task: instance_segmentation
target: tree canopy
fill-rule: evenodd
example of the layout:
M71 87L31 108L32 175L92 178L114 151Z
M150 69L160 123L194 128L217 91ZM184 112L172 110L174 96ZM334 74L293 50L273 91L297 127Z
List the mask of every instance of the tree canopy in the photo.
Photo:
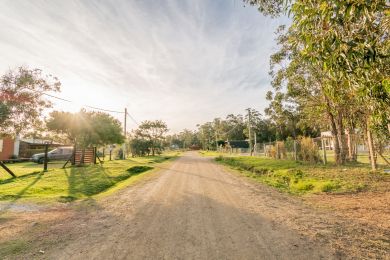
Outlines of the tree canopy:
M46 109L51 107L52 103L43 96L49 92L56 92L60 90L61 84L57 78L50 75L44 75L42 71L38 69L29 69L25 67L19 67L18 69L12 70L0 77L0 132L15 135L28 131L33 126L41 123L42 112Z
M389 88L390 54L389 28L390 22L389 1L381 0L362 1L358 0L338 0L334 1L316 0L309 1L301 0L294 1L284 0L255 0L246 2L259 6L259 10L266 14L277 15L285 11L292 19L292 23L289 28L282 27L277 31L280 50L271 57L271 73L273 80L274 93L268 93L267 97L271 102L268 112L278 126L282 125L287 116L297 119L302 123L311 124L326 130L330 129L335 137L335 150L336 162L344 163L346 159L346 145L345 132L359 129L368 141L370 148L371 161L375 166L375 140L390 140L390 93Z
M64 135L72 143L78 146L83 147L112 144L120 144L124 142L124 137L122 133L122 127L120 122L107 113L97 112L88 112L85 110L81 110L80 112L76 113L53 111L50 115L46 122L48 129Z
M147 120L142 122L139 126L133 133L130 143L133 153L137 155L151 152L154 157L156 152L160 152L163 148L163 144L165 135L168 131L168 128L166 123L160 120L150 121Z

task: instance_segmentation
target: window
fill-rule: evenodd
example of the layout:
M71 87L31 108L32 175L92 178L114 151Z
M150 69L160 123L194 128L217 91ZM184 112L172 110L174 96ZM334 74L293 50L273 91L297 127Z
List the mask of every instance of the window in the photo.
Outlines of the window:
M3 150L3 141L4 140L0 139L0 152L4 151Z

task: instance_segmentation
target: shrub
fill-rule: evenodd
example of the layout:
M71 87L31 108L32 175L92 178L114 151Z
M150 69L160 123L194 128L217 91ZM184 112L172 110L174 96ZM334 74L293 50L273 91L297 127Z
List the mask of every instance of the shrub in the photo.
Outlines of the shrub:
M299 159L303 161L306 161L312 163L316 163L321 162L321 158L319 153L319 149L317 145L311 138L307 137L303 137L299 139L299 143L300 149L298 155Z
M339 188L339 185L333 182L327 182L323 183L320 187L320 190L323 192L330 192L335 190Z
M295 186L298 191L309 191L314 189L314 185L310 182L299 182L301 183L297 183Z

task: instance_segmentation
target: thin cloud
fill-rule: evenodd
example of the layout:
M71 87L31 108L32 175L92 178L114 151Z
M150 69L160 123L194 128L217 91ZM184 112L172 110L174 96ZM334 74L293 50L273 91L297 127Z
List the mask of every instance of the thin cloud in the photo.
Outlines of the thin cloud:
M270 55L275 48L274 31L279 25L285 23L286 19L273 20L264 17L251 7L242 7L241 1L180 1L84 1L2 0L0 4L0 57L0 71L4 73L7 69L22 65L41 68L59 77L63 84L63 94L66 98L96 106L104 106L111 109L119 109L127 107L138 120L159 118L165 120L173 131L178 131L183 128L193 128L196 124L230 113L238 113L250 106L262 110L265 106L265 94L269 88L268 64ZM57 108L66 110L78 109L58 102Z

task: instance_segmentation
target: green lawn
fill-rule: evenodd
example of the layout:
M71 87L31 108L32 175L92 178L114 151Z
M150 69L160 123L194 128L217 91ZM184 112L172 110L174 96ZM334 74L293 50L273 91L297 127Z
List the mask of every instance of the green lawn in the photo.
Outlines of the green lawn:
M310 165L290 160L279 160L263 157L235 156L236 157L219 156L214 159L220 163L231 167L238 170L243 174L258 181L286 192L294 194L322 193L323 192L335 193L354 192L369 190L389 190L390 175L380 171L372 173L368 164L361 164L338 167L331 165L324 166L322 165Z
M103 165L93 165L81 167L68 167L65 169L61 169L62 164L50 164L48 172L42 172L42 166L31 162L11 164L6 165L19 177L13 178L0 168L0 201L10 201L15 202L20 200L25 201L56 201L67 202L83 198L87 198L104 192L108 192L114 189L130 183L138 179L141 173L149 171L159 164L174 158L178 154L171 154L161 156L134 158L123 160L106 161Z

